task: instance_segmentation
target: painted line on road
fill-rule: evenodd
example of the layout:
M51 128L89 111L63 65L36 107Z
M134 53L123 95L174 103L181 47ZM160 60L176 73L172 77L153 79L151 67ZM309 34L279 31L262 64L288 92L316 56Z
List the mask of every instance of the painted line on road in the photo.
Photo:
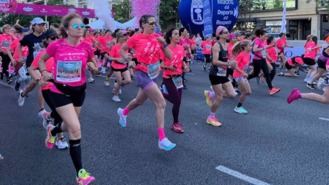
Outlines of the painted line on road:
M14 87L8 84L1 81L0 80L0 85L13 89L14 89Z
M239 172L228 168L224 166L220 165L216 167L216 170L218 170L229 175L237 178L241 180L245 181L254 185L270 185L270 184L254 178L250 177Z
M321 117L319 117L319 119L325 121L329 121L329 118Z

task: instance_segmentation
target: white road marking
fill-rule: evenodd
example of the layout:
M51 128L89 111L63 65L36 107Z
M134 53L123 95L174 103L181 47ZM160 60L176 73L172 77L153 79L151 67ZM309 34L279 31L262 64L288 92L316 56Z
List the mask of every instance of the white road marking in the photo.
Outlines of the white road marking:
M325 121L329 121L329 118L321 117L319 117L319 119Z
M222 172L237 178L241 180L245 181L254 185L270 185L270 184L254 178L250 177L239 172L228 168L224 166L220 165L216 167L216 170L218 170Z

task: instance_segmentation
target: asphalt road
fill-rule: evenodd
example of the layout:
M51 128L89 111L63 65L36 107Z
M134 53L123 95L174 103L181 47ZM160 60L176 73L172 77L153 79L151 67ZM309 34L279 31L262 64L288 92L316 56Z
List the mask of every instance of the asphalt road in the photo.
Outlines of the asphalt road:
M201 65L193 64L193 72L187 76L188 89L184 90L180 118L185 127L185 133L181 135L172 132L168 129L172 121L170 102L167 104L166 115L167 136L173 141L177 143L177 148L170 152L160 151L157 147L157 138L154 107L149 101L129 114L127 128L120 128L116 111L118 107L126 105L136 94L137 90L135 83L124 88L122 96L123 103L115 103L111 101L112 83L110 88L103 86L103 78L97 78L95 83L89 85L86 100L81 114L82 132L82 148L84 167L96 177L96 185L170 185L233 185L252 184L236 177L245 177L240 174L262 181L259 185L265 184L306 185L322 185L329 184L329 166L328 161L329 145L328 138L329 122L324 119L329 118L327 105L301 100L289 106L286 102L286 98L292 87L299 87L304 91L308 91L302 81L302 76L295 79L276 77L274 84L283 89L280 93L274 96L267 95L266 84L258 85L255 80L251 81L253 92L244 105L249 111L249 115L238 115L232 111L238 100L225 99L217 114L219 118L223 123L223 127L217 128L204 124L209 111L202 94L203 90L209 88L209 82L207 73L201 70ZM17 95L12 89L0 85L0 152L6 158L0 162L0 185L66 185L74 184L74 169L70 159L68 151L48 150L44 147L45 132L37 115L38 108L36 98L36 92L31 93L23 108L17 106ZM235 177L215 168L220 165L241 173Z

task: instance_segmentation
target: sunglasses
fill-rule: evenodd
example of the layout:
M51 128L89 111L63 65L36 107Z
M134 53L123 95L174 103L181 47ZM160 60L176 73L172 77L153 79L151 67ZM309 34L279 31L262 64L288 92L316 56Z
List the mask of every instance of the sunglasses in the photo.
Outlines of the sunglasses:
M148 24L152 26L156 25L156 22L149 22Z
M82 23L82 24L73 23L71 26L72 28L77 30L78 29L83 29L87 26L86 25Z
M226 32L221 32L221 34L228 34L230 32L224 31Z

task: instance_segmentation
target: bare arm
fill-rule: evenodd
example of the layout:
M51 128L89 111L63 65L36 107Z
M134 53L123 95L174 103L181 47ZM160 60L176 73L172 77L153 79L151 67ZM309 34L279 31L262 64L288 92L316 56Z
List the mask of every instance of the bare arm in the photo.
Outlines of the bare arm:
M212 48L212 64L216 66L227 66L230 64L227 62L225 62L218 60L220 49L219 45L218 44L217 42Z

